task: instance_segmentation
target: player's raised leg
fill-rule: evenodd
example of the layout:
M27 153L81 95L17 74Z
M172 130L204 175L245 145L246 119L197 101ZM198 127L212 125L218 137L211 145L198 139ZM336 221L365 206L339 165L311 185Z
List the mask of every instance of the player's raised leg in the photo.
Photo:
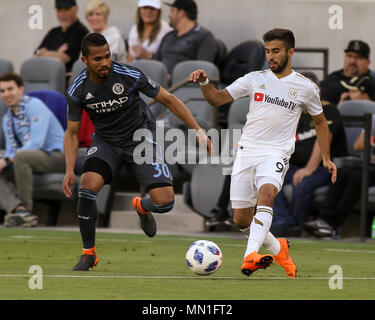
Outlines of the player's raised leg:
M156 144L153 144L154 151L152 163L134 164L133 167L135 173L139 181L145 188L149 196L143 197L144 198L137 197L133 198L132 203L133 208L136 210L140 219L141 227L145 234L150 237L155 236L157 229L156 223L152 213L162 214L168 212L174 208L174 199L173 178L167 164L164 163L161 155L156 147Z
M150 197L137 197L133 198L132 203L133 208L137 211L140 219L142 229L147 236L151 237L155 236L157 229L156 223L152 213L160 213L158 214L166 213L173 209L174 203L174 191L172 186L167 186L151 189L149 192Z

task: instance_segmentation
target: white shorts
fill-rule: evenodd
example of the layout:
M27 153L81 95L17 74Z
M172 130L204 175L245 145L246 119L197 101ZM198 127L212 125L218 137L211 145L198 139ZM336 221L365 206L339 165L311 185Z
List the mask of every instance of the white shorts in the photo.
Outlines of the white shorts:
M231 180L230 199L232 202L232 208L240 209L255 206L257 202L257 197L258 191L263 184L272 184L277 188L278 192L281 190L285 175L289 167L289 159L282 156L275 155L254 157L243 157L237 155L233 168Z

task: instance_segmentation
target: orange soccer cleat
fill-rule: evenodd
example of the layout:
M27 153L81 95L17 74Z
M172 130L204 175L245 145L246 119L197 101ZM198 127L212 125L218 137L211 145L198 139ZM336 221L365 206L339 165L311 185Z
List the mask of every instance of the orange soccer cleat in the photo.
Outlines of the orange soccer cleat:
M279 241L281 249L278 255L273 257L276 263L282 266L284 269L288 278L295 278L297 273L297 268L295 264L292 260L289 255L289 250L290 244L289 246L289 241L283 238L278 238L277 240Z
M141 198L139 197L134 197L132 200L131 204L133 208L137 211L140 221L142 230L143 230L146 235L150 237L154 237L157 231L157 227L155 219L152 214L153 213L144 211L141 205Z
M270 255L260 255L255 251L250 254L246 256L241 267L241 272L247 276L249 276L255 271L259 269L265 269L271 265L273 261L273 257Z

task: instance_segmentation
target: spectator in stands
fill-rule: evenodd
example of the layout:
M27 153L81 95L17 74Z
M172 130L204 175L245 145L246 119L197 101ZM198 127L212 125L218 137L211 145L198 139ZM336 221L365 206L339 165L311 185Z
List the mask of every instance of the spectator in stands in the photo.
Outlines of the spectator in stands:
M87 5L85 14L88 22L93 32L100 33L105 37L110 47L111 52L113 60L120 62L125 62L126 58L126 54L125 45L124 39L120 32L118 28L114 26L110 27L107 24L108 18L110 13L110 9L108 5L104 2L99 0L91 0Z
M336 183L330 186L328 191L325 196L324 201L317 220L304 223L304 229L309 233L317 237L329 237L337 236L337 228L341 226L344 223L345 219L359 201L361 193L362 173L362 167L343 167L338 169L338 175ZM354 145L354 149L359 151L364 149L364 132L362 132L355 141ZM375 186L375 164L371 162L368 179L369 186Z
M196 3L192 0L176 0L171 4L166 4L171 7L169 15L170 25L175 29L164 36L157 52L153 57L166 65L169 73L169 78L171 77L174 66L178 63L187 60L204 60L214 62L217 49L217 43L212 33L198 24L197 21L198 11Z
M328 75L321 83L321 93L322 99L336 105L345 100L352 99L360 99L375 100L375 80L372 76L369 69L370 62L369 57L370 53L370 49L367 43L359 40L351 40L345 52L344 64L343 68ZM347 86L343 85L343 83L352 83L358 81L362 76L366 76L371 85L370 95L366 95L359 91L350 91Z
M285 177L284 186L276 197L274 203L274 217L271 231L274 235L281 236L285 236L290 226L292 231L290 236L300 236L303 231L303 225L309 217L311 212L311 207L313 203L314 191L318 188L325 185L329 185L331 181L330 173L323 167L320 149L316 137L316 132L311 118L308 114L303 113L298 124L296 137L295 150L290 159L290 165ZM340 114L336 106L324 101L322 103L324 113L329 126L331 143L331 157L347 156L346 143L346 137ZM286 185L292 185L292 199L289 205L284 192ZM308 78L314 82L319 86L318 80L315 74L311 73L302 73Z
M127 62L131 62L134 59L152 59L153 54L157 52L162 38L168 33L173 30L168 24L167 22L161 19L161 5L160 0L139 0L136 15L136 24L132 26L129 34L128 41L129 50L128 55Z
M24 226L35 226L37 222L37 217L31 213L33 205L33 173L39 174L53 172L65 172L65 163L63 149L64 130L56 117L41 100L24 95L24 88L22 79L18 74L8 73L0 77L0 95L8 109L3 117L3 127L6 143L6 151L4 157L0 159L0 204L8 213L5 217L5 225L9 227ZM13 187L12 181L15 181L16 188Z
M69 74L75 61L80 57L80 47L83 37L88 33L88 29L80 22L77 15L78 7L75 0L55 0L55 5L57 13L57 18L60 24L60 26L51 29L44 38L34 53L36 56L45 57L52 57L57 58L65 64L67 73Z

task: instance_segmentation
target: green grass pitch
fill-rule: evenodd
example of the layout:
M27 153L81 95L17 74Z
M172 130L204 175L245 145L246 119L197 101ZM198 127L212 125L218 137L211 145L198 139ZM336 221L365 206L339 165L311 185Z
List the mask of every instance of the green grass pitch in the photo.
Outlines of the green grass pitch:
M71 268L76 263L81 252L80 232L55 230L31 229L10 229L0 228L0 300L54 300L58 299L77 300L208 300L254 300L258 299L277 300L282 299L323 300L367 300L375 298L375 248L373 243L360 243L337 241L319 241L311 239L291 239L290 253L298 268L298 278L289 280L280 266L273 264L269 269L256 271L250 278L241 274L240 270L247 239L223 237L181 236L158 235L151 240L142 234L97 233L97 252L100 260L98 266L88 272L72 272ZM203 238L216 242L223 251L223 264L217 272L208 276L199 276L192 273L188 268L185 261L185 252L192 242ZM34 274L28 270L33 265L41 266L43 273L40 289L30 289L31 278ZM342 281L329 278L339 274L329 272L332 265L342 268Z

